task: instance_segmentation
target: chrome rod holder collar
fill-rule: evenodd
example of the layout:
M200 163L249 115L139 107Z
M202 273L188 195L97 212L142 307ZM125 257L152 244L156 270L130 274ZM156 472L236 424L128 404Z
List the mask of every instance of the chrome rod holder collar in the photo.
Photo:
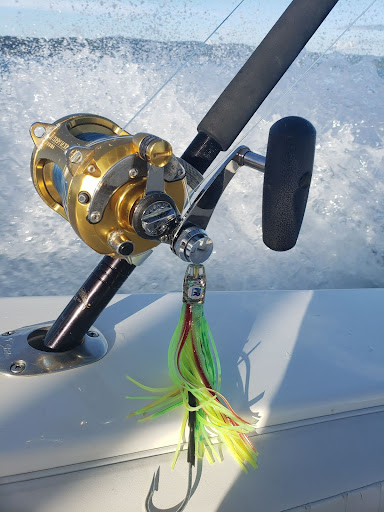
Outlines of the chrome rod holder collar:
M77 368L99 360L108 352L108 342L101 332L93 327L87 332L82 343L76 347L64 352L53 351L44 346L43 339L52 324L42 323L7 332L0 335L0 374L17 377L47 374Z

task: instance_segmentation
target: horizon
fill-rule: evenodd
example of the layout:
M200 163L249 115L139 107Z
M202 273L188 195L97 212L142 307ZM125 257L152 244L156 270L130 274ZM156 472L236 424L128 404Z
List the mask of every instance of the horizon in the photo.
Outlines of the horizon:
M168 41L203 42L234 9L236 10L207 42L207 44L233 43L244 44L254 47L258 44L289 4L290 0L272 0L267 6L259 0L210 0L206 3L202 0L164 0L160 3L155 0L116 0L110 3L103 0L63 0L59 1L41 0L0 0L0 36L47 39L65 38L92 39L125 37L132 39L159 41ZM368 11L338 40L334 48L344 53L383 55L384 41L384 10L379 8L379 4L370 0L340 0L336 6L307 46L308 51L322 52L368 7ZM200 23L190 23L197 19Z
M0 41L7 38L22 42L30 40L43 43L47 43L55 41L72 41L77 44L85 43L100 42L104 40L113 40L117 42L119 40L129 42L135 42L163 44L184 45L193 44L197 46L199 54L202 50L202 48L198 48L202 41L194 40L168 40L164 41L153 39L146 39L146 38L111 35L96 37L70 36L45 37L29 36L23 36L23 37L8 35L0 35ZM365 53L353 52L352 49L347 49L334 47L329 51L326 52L328 55L338 53L342 55L346 55L352 57L362 57L366 56L380 59L384 59L384 52L370 53ZM252 50L251 44L236 42L214 42L208 41L203 47L213 47L223 45L227 45L233 47L247 47ZM313 48L309 48L305 47L303 51L308 53L308 54L319 55L320 52ZM69 49L67 45L65 49ZM114 50L117 46L113 46Z

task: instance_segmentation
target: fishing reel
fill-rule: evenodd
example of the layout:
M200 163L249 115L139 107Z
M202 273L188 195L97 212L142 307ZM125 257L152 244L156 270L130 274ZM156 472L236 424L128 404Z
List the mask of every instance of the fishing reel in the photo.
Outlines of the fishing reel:
M136 266L144 260L158 243L168 243L173 252L184 261L199 264L209 258L214 245L205 231L216 205L226 187L239 168L245 165L265 173L263 200L263 240L273 250L289 250L296 242L304 213L312 171L315 136L315 130L308 121L298 117L284 118L271 128L266 159L243 146L236 149L210 178L204 182L198 193L188 202L188 190L193 190L203 181L202 176L194 167L174 155L170 143L160 138L146 133L130 134L108 119L90 114L75 114L63 118L52 124L36 123L30 128L35 147L32 155L31 168L33 183L43 200L69 222L76 233L86 244L98 253L125 259Z
M150 250L161 242L171 241L171 236L179 221L187 195L186 167L191 168L173 155L171 144L161 138L145 133L131 135L106 118L88 114L75 114L63 118L52 124L36 123L30 128L35 147L32 155L31 170L34 185L43 200L69 222L76 233L86 244L98 253L127 259L136 264ZM200 233L200 239L208 239L204 233Z

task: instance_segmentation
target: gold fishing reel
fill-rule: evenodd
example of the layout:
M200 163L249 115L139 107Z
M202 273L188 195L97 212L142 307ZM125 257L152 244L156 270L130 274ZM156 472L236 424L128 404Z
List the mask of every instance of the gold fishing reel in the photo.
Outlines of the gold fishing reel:
M31 161L31 172L34 186L45 203L67 220L80 238L96 252L135 261L132 257L139 256L159 244L174 228L180 218L186 196L185 166L173 154L171 145L163 139L146 133L130 134L111 121L103 117L90 114L76 114L64 117L52 124L38 122L33 124L30 132L35 146Z

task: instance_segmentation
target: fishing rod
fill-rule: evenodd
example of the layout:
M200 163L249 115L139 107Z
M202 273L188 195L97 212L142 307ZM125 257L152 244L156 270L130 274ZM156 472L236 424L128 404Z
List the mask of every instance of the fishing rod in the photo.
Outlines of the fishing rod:
M39 122L32 125L31 134L35 146L31 162L33 183L42 199L71 224L78 236L95 251L105 255L45 335L44 344L47 350L67 351L82 344L85 335L108 303L137 266L143 263L159 243L168 244L175 255L189 263L199 264L209 259L214 245L206 230L218 200L239 168L245 165L264 173L263 202L263 242L274 251L287 251L295 245L301 226L307 201L313 166L316 132L310 122L298 117L289 117L276 122L270 130L266 157L257 154L244 146L235 149L218 169L191 198L189 206L185 208L188 186L194 190L203 180L203 175L221 152L226 151L278 82L335 5L338 0L293 0L289 6L198 125L198 133L179 159L174 155L170 143L152 134L140 133L132 135L108 119L92 114L77 114L64 117L52 124Z

